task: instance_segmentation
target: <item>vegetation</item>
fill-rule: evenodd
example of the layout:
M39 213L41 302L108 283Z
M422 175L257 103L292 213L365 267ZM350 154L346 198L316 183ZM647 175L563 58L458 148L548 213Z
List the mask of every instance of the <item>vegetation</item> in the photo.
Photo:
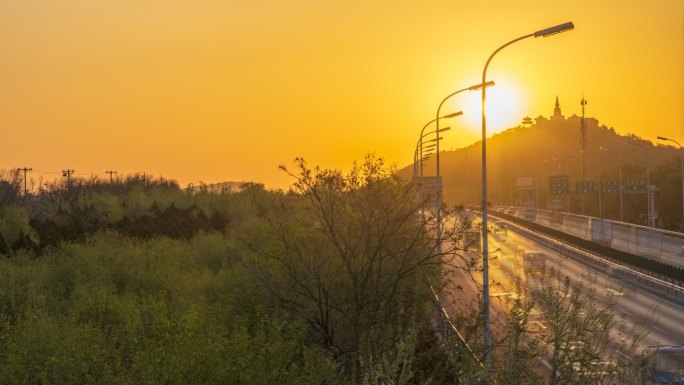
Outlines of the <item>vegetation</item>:
M441 208L440 222L424 205L431 197L422 197L380 160L370 155L348 173L308 167L301 158L289 172L295 182L289 191L267 191L259 184L248 184L235 193L210 193L205 190L183 191L172 181L133 176L112 184L95 179L50 185L33 195L23 196L16 180L5 178L0 194L0 383L19 384L463 384L478 380L488 381L477 358L482 354L480 316L476 307L454 311L461 338L450 338L448 323L439 317L430 282L441 296L460 295L454 270L477 271L477 253L462 251L472 224L464 208ZM494 374L497 383L544 383L546 377L539 374L534 361L545 352L526 326L532 304L519 301L510 310L508 326L496 340ZM571 314L584 314L590 299L577 288ZM593 330L609 330L612 320L608 314L591 320ZM580 339L580 335L567 335L559 328L553 343ZM577 361L562 359L556 361L559 374ZM541 295L537 301L551 309L562 306ZM440 249L434 235L439 226L445 243ZM605 345L595 344L592 352L600 355Z

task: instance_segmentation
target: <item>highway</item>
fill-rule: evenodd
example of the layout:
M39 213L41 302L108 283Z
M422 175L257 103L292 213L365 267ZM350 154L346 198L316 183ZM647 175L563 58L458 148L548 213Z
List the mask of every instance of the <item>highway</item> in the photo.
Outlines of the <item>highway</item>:
M510 297L515 290L516 277L523 287L523 295L529 295L531 288L536 284L534 279L525 279L518 250L538 250L547 255L546 267L548 273L551 269L558 280L568 278L573 282L583 282L588 286L594 288L601 306L610 301L614 301L614 312L616 324L610 339L616 340L628 338L635 324L642 322L649 333L640 341L638 352L649 345L684 345L684 296L677 297L642 285L632 276L622 276L613 270L583 261L570 251L565 251L550 247L547 243L529 238L523 230L516 230L515 224L507 223L507 235L490 233L490 280L492 301L491 316L494 341L505 331L505 297ZM459 270L454 278L455 284L462 288L457 291L452 291L454 297L451 311L460 312L477 305L478 295L481 291L481 273L477 273L472 276ZM532 326L542 330L546 327L537 323L537 316L533 316L534 322ZM500 219L492 217L490 223Z
M651 345L684 345L684 325L681 321L684 317L684 298L669 298L668 294L655 292L651 290L643 290L633 279L616 276L611 276L610 272L603 269L595 269L592 265L588 266L574 258L572 253L560 253L538 242L533 241L514 231L509 231L505 243L495 236L491 246L493 250L500 249L505 250L504 246L516 245L525 249L539 250L548 256L547 263L547 269L553 268L557 277L561 278L568 277L574 282L583 282L596 289L599 298L616 300L614 308L619 330L624 333L628 332L630 326L639 321L646 321L649 333L642 342L642 346Z

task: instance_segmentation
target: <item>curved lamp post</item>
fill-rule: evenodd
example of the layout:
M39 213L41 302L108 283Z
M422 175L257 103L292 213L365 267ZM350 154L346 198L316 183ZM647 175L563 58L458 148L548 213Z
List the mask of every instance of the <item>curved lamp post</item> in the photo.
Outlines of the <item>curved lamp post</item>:
M427 151L435 148L437 144L433 144L426 146L416 147L414 154L414 178L419 177L417 176L422 176L422 164L421 159L423 158Z
M490 369L489 357L491 348L491 339L489 319L489 294L488 261L487 213L487 201L486 156L486 115L485 111L486 91L486 75L489 64L495 55L504 48L518 41L531 37L546 37L567 31L575 28L572 22L568 22L556 26L537 31L512 40L496 49L487 60L483 70L481 87L482 91L482 228L483 234L482 238L483 264L483 307L484 329L484 359L486 371L489 373Z
M434 143L427 145L423 145L419 147L416 148L416 156L415 160L416 162L420 162L420 160L432 150L436 147L436 143ZM422 176L422 163L416 165L416 175L418 176Z
M473 91L486 88L495 84L494 81L484 82L483 83L470 86L451 93L445 97L443 99L438 106L436 113L436 139L439 135L439 117L441 108L446 101L453 96L465 91ZM437 183L439 184L438 197L437 203L441 206L443 200L442 195L442 186L440 180L440 161L439 140L437 140L436 155L436 171ZM441 211L441 207L437 207L436 210L437 237L438 251L440 255L442 252L442 234Z
M681 169L682 191L682 226L684 230L684 151L681 156ZM675 143L678 147L679 145L680 150L684 150L684 147L676 141L675 140L664 137L658 136L657 139L664 141L669 141Z
M437 147L437 142L443 139L443 137L438 137L440 138L433 139L426 141L422 141L420 145L420 156L422 159L423 153L424 151L428 149L432 149ZM423 171L422 162L419 171L420 177L423 177ZM440 130L441 131L447 131L451 128L449 127L445 128ZM427 133L426 136L430 134L432 133Z
M429 132L421 136L416 145L414 153L414 168L413 177L422 176L422 170L418 169L417 163L418 159L422 156L422 152L429 147L424 145L428 142L435 142L435 140L427 141L424 142L423 139L426 136L433 134L435 132ZM442 132L447 131L451 128L448 127L441 130ZM432 143L431 146L436 147L436 143Z
M428 135L436 132L438 135L440 131L441 132L448 130L448 128L446 129L439 130L439 128L436 129L436 131L427 133L428 134L424 134L426 128L431 124L437 122L441 119L448 118L450 118L462 115L463 113L462 111L458 111L453 113L441 116L426 123L422 129L421 128L421 132L417 146L417 147L422 144L422 141L424 137ZM418 157L414 157L415 160ZM414 169L415 171L415 166Z

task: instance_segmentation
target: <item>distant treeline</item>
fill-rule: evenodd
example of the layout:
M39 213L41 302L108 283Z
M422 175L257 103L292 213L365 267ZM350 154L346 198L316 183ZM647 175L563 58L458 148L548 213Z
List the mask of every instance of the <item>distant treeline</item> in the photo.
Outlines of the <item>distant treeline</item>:
M68 186L60 184L47 185L36 194L25 197L19 195L19 190L6 181L3 185L3 205L0 209L0 253L23 248L41 249L67 241L74 242L84 242L90 236L104 230L114 230L124 235L147 239L159 236L164 236L176 239L187 239L201 232L223 232L228 230L231 203L227 203L227 196L216 195L209 197L208 193L181 190L175 182L163 179L151 179L134 175L111 184L98 179L84 180L80 179L72 180ZM245 185L245 189L261 187L257 185Z

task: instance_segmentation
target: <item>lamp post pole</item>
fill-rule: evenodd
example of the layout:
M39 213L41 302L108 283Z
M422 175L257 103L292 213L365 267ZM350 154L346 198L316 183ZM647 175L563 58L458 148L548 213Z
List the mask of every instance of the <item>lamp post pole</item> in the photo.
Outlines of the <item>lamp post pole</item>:
M654 227L652 224L652 218L653 214L652 211L651 202L652 196L650 186L650 173L648 161L648 155L647 151L645 147L635 142L628 142L628 143L637 147L641 148L644 152L645 156L646 168L646 175L647 181L646 181L647 213L647 227Z
M439 120L439 119L450 118L462 115L463 113L462 111L458 111L453 113L442 116L437 119L434 119L425 124L421 130L421 134L416 148L418 150L420 145L422 145L422 141L424 137L434 132L424 134L425 129L431 124ZM418 158L418 151L414 155L414 172L418 173L417 172L417 168L415 166L415 164ZM450 128L445 128L438 132L446 131Z
M599 192L598 190L599 196L599 218L603 218L602 203L602 196L601 175L601 169L599 168L598 172ZM610 151L605 147L599 146L599 150L604 151ZM600 163L600 158L599 161Z
M429 152L424 155L420 160L420 166L421 170L423 169L423 165L431 156L434 152L434 147L432 147L429 151Z
M681 158L680 156L681 161L680 168L681 172L682 194L682 227L684 230L684 151L682 151ZM669 141L675 143L681 149L679 150L684 150L684 148L681 144L676 141L675 140L664 137L658 136L657 139L664 141Z
M439 140L437 140L436 153L436 172L437 182L439 186L438 196L438 200L437 200L439 207L436 208L437 235L438 251L441 255L442 251L442 234L441 211L441 205L443 201L442 192L442 187L440 177L440 161ZM484 81L480 84L478 84L455 91L443 98L437 108L435 121L436 125L436 138L439 138L439 121L440 111L444 103L450 98L464 91L473 91L486 88L495 84L494 81L486 82Z
M423 176L422 169L422 165L423 153L424 151L433 149L436 147L436 143L428 146L417 146L415 150L414 159L414 178Z
M440 139L432 139L428 141L427 141L423 143L427 143L432 142L432 143L426 146L421 146L420 151L420 157L423 158L423 155L424 151L433 151L436 149L437 145L435 142L439 140L443 139L443 137L438 138ZM423 164L421 161L420 172L420 176L423 177Z
M622 168L622 155L620 155L619 158L619 180L620 202L620 221L624 223L623 197L623 193L624 187L623 189Z
M486 113L485 109L486 95L486 73L489 65L494 56L504 48L518 41L531 37L546 37L573 29L574 27L572 21L519 37L504 44L494 51L487 60L483 70L482 79L482 187L482 227L483 275L483 307L484 329L484 359L486 373L490 373L490 361L491 339L489 317L489 288L488 265L488 245L487 222L487 190L486 167Z

